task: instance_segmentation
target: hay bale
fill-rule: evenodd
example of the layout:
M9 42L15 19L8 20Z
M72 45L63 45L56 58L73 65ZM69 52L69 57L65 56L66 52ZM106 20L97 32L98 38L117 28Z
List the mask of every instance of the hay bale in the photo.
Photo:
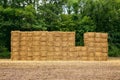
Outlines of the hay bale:
M107 39L108 38L108 34L106 33L101 33L101 38Z
M35 54L32 54L35 52L27 52L27 56L30 57L31 57Z
M95 33L95 38L101 38L101 33Z
M102 57L102 52L95 52L95 57Z
M19 51L14 52L13 50L11 53L11 56L19 56Z
M87 61L89 59L86 57L81 57L82 62L83 61Z
M87 51L87 47L81 47L81 51Z
M96 47L95 50L97 52L102 52L102 48L100 47Z
M101 43L101 47L106 48L108 47L108 43Z
M24 32L20 32L20 37L22 38L23 37L27 37L28 36L28 32L24 31L26 32L22 31Z
M87 57L88 56L87 52L81 52L82 56L83 57Z
M95 55L95 53L93 52L89 52L88 55L88 57L94 57Z
M63 47L67 47L68 46L68 42L66 41L67 42L62 42L61 46Z
M96 59L93 57L88 57L88 61L94 61Z

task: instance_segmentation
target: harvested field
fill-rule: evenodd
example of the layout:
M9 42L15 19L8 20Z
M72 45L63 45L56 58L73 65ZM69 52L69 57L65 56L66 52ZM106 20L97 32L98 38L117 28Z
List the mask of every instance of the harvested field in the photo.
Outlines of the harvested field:
M108 61L16 61L4 60L0 60L0 80L120 80L120 59L113 59L113 58Z

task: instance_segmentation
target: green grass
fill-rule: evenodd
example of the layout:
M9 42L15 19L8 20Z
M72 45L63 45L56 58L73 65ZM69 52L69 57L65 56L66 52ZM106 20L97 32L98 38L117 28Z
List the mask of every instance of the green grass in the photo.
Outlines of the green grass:
M9 59L10 57L10 52L6 51L7 52L0 52L0 59Z

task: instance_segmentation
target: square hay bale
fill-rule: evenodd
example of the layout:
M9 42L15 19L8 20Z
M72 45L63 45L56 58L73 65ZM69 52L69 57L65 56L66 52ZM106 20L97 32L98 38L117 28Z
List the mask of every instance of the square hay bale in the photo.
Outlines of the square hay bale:
M26 51L20 51L19 54L21 56L27 56L28 52Z
M26 46L20 46L20 49L18 50L23 51L27 51L28 49L28 47Z
M15 52L19 51L19 47L14 47L16 48L11 48L12 53L13 52Z
M87 47L81 47L81 51L87 51Z
M102 47L102 43L95 43L95 47Z
M91 42L89 42L89 44L88 42L86 46L90 47L94 47L95 45L95 43Z
M35 52L27 52L27 56L30 57L31 57L35 54L32 54Z
M62 38L60 37L54 37L54 41L59 42L63 41L62 40Z
M44 42L47 42L47 36L43 36L43 38L41 35L40 41L42 42L46 41Z
M96 47L95 50L97 52L102 52L102 48L100 47Z
M98 56L99 57L95 57L95 61L103 61L103 58Z
M75 52L76 50L76 48L74 47L69 47L69 52Z
M30 42L34 41L33 38L34 37L28 37L28 42L32 43Z
M80 50L78 53L79 58L80 57L82 57L82 52Z
M53 42L54 44L54 46L59 47L61 47L61 43L63 42L58 41L60 42Z
M12 56L11 59L14 60L20 60L20 57L18 56Z
M47 56L51 56L51 58L54 54L54 52L49 52L48 50L47 55Z
M102 56L102 52L95 52L95 57L101 57Z
M68 37L69 34L66 32L62 32L61 36L62 34L62 37Z
M18 51L16 52L12 51L11 54L11 56L19 56L19 52Z
M68 41L75 41L75 37L71 36L69 38L68 36Z
M102 57L108 57L108 53L102 53Z
M33 52L33 56L40 56L40 52Z
M60 51L67 52L69 50L68 47L62 47L62 50Z
M102 57L102 61L107 61L108 59L108 57Z
M93 57L88 57L88 61L94 61L96 59Z
M20 41L29 41L28 37L20 37Z
M19 47L19 42L11 42L11 46L14 47Z
M82 48L77 46L78 47L75 47L77 52L79 52L83 49Z
M40 47L38 46L33 46L33 51L35 52L39 52L40 51Z
M65 41L63 42L68 41L68 37L64 36L66 37L62 37L62 41Z
M68 33L70 37L75 37L75 32L70 32Z
M54 51L57 52L58 52L62 51L62 47L54 47Z
M27 57L28 62L29 61L33 60L33 57Z
M66 41L67 42L62 42L61 46L63 47L67 47L68 46L68 42Z
M75 46L75 42L73 41L74 42L70 41L72 42L68 42L68 46L73 47L71 46Z
M40 45L40 41L33 41L32 44L34 46L39 46Z
M93 52L88 52L88 57L94 57L95 55L95 53Z
M82 62L83 61L87 61L89 59L86 57L81 57Z
M27 36L30 37L34 36L33 35L33 32L28 32Z
M93 42L94 43L95 42L95 38L88 38L87 41L89 42Z
M55 56L61 56L62 55L60 51L54 52L55 54Z
M46 61L47 59L47 57L40 57L40 61Z
M33 35L34 37L37 36L41 36L42 32L40 31L33 31Z
M17 37L11 37L11 41L14 42L19 42L19 39L21 38Z
M101 33L95 33L95 38L101 38Z
M48 47L49 46L51 46L49 47L54 46L54 42L51 41L50 43L50 41L46 43Z
M47 50L49 52L53 52L54 51L54 47L48 47Z
M61 32L56 32L54 31L53 33L54 37L61 37L61 35L62 37Z
M39 42L40 44L40 46L47 46L47 42Z
M47 51L40 51L40 56L42 57L46 57L47 55Z
M87 32L86 36L88 36L90 38L94 38L95 37L95 33L93 32Z
M69 55L69 52L63 52L60 54L64 57Z
M33 41L40 41L41 37L39 36L35 36L37 37L33 37Z
M47 41L52 42L54 41L54 37L52 36L48 36L47 39Z
M41 33L41 37L47 37L47 34L50 34L46 31L42 31Z
M25 45L29 42L25 41L20 41L20 43L17 43L21 46L27 46Z
M101 33L101 38L107 39L108 38L108 34L106 33Z
M108 43L101 43L101 47L104 48L108 48Z
M39 51L46 51L47 50L47 46L41 46Z
M95 38L95 43L101 43L101 40L103 39L99 38Z
M33 56L33 58L31 58L35 61L39 61L40 60L40 56Z
M24 31L26 32L22 31L24 32L20 32L20 37L22 38L23 37L27 37L28 36L28 32Z
M20 31L11 31L11 36L14 37L19 37L20 33Z
M26 61L27 59L27 57L26 56L22 56L21 55L20 60Z
M88 56L87 52L80 52L82 53L82 57L87 57Z
M84 33L84 39L88 39L89 37L88 33Z
M108 42L107 38L105 39L101 39L102 44L103 43L107 43Z

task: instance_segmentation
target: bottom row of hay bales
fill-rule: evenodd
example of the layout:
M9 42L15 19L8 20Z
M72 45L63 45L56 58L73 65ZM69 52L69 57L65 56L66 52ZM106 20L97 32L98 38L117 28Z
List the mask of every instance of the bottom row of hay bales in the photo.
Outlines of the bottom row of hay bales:
M96 53L92 55L88 54L84 52L82 53L81 51L80 53L76 52L67 52L55 53L56 52L51 53L53 52L49 53L45 52L47 53L36 55L37 54L31 55L12 55L12 60L37 60L35 61L39 60L43 61L42 60L44 61L45 60L67 60L65 61L70 60L81 60L94 61L95 60L96 61L107 60L107 54L105 53L106 54L100 53Z

